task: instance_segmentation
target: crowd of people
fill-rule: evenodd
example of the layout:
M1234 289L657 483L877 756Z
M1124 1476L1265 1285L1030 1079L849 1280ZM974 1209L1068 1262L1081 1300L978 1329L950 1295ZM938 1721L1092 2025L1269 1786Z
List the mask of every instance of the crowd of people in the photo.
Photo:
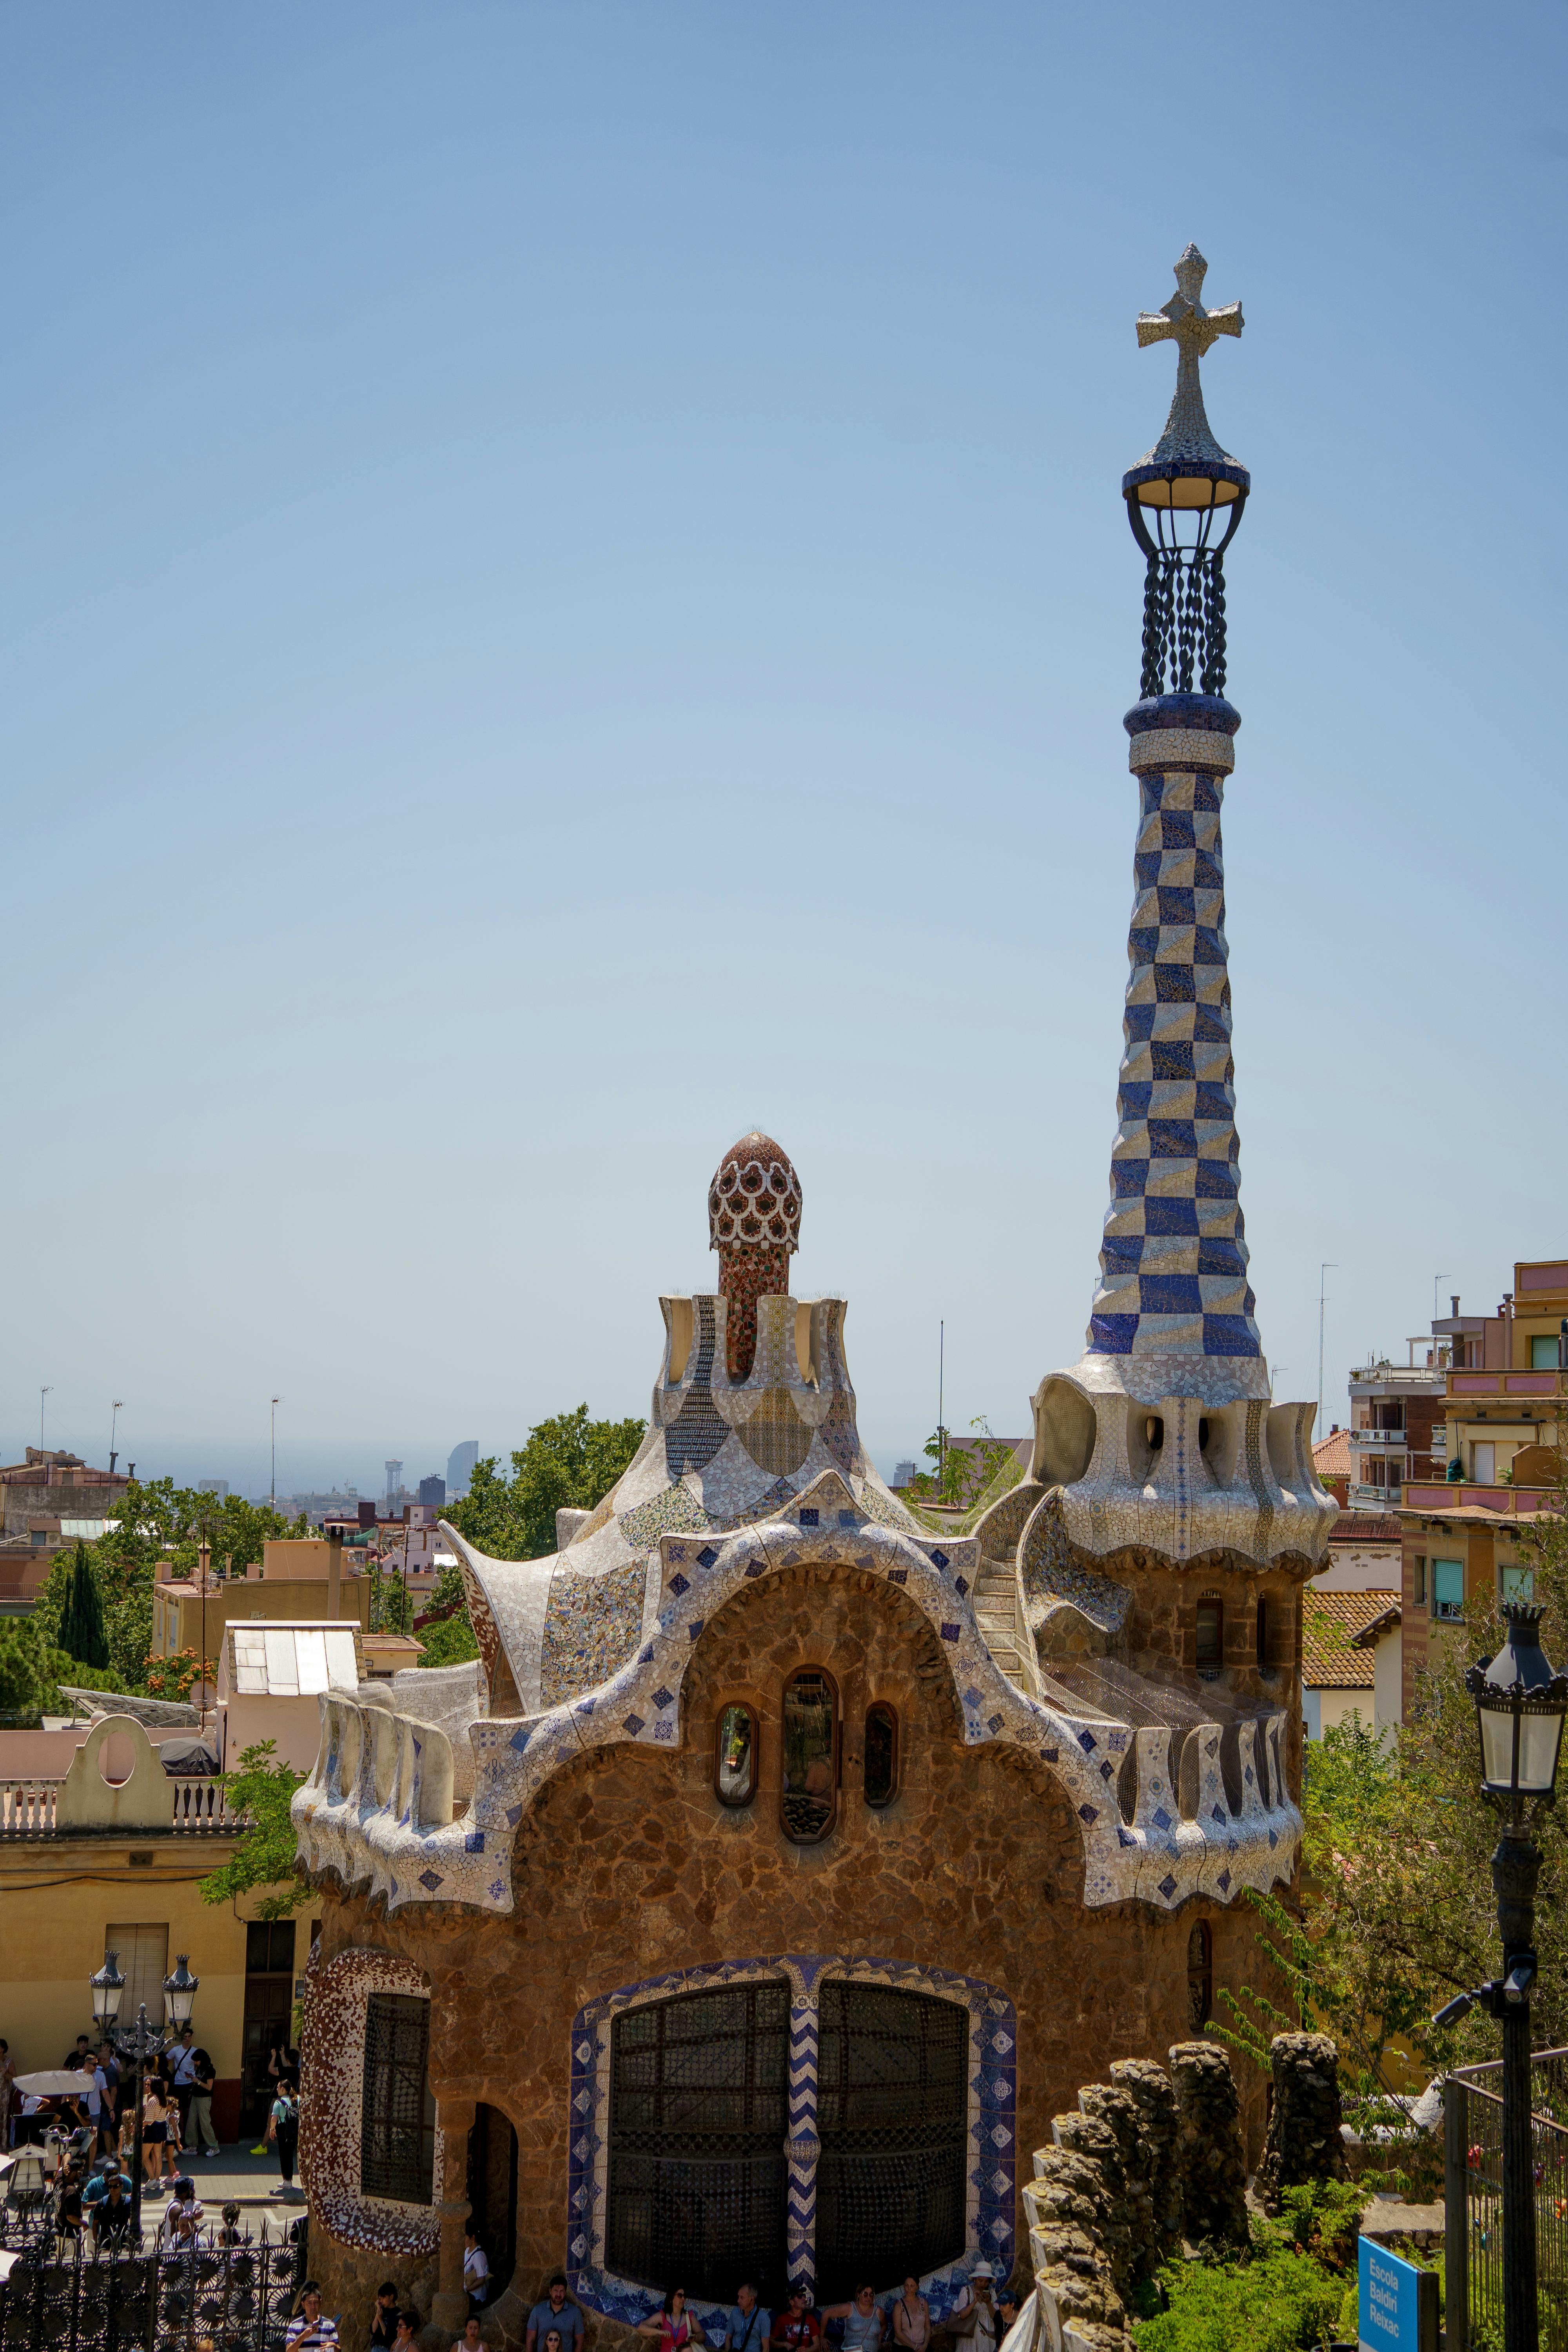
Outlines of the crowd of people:
M125 2165L133 2160L136 2118L133 2073L107 2040L95 2045L85 2032L61 2061L59 2071L79 2077L80 2089L37 2093L20 2089L7 2043L0 2039L0 2143L9 2147L43 2143L50 2130L77 2137L89 2134L93 2155L116 2153ZM208 2052L197 2044L188 2025L177 2041L149 2053L143 2072L142 2106L142 2168L146 2181L156 2188L178 2171L177 2158L187 2152L211 2158L221 2151L210 2112L216 2075Z

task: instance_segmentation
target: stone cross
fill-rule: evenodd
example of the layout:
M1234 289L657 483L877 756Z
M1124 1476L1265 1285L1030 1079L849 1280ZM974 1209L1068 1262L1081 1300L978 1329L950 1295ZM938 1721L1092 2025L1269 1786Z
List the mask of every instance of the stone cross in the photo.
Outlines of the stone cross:
M1178 291L1158 312L1140 312L1135 327L1140 348L1168 340L1177 343L1178 371L1175 394L1162 446L1224 456L1214 443L1204 410L1198 364L1220 333L1239 337L1244 328L1240 302L1205 310L1200 297L1208 264L1194 245L1189 244L1173 268Z

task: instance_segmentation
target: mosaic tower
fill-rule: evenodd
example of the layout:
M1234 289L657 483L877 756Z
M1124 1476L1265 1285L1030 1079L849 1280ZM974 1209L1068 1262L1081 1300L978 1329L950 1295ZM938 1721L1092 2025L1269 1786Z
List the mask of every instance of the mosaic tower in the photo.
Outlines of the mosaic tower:
M720 1257L720 1294L727 1300L727 1362L731 1378L744 1381L752 1370L757 1339L757 1299L763 1296L787 1297L790 1287L788 1260L798 1246L803 1196L799 1180L786 1153L771 1138L753 1130L730 1148L717 1168L709 1192L710 1246Z
M1163 434L1121 482L1129 520L1145 564L1141 694L1124 719L1140 798L1116 1141L1086 1354L1073 1373L1048 1378L1037 1398L1037 1474L1062 1483L1074 1538L1100 1553L1135 1538L1182 1558L1226 1543L1260 1559L1301 1547L1300 1505L1315 1534L1324 1502L1301 1453L1310 1437L1299 1406L1274 1407L1258 1332L1241 1213L1220 814L1240 716L1226 698L1225 559L1248 500L1250 475L1214 437L1204 405L1199 362L1219 336L1242 334L1241 304L1205 310L1201 294L1207 264L1190 244L1175 266L1177 291L1161 310L1138 316L1139 345L1176 344L1177 384Z

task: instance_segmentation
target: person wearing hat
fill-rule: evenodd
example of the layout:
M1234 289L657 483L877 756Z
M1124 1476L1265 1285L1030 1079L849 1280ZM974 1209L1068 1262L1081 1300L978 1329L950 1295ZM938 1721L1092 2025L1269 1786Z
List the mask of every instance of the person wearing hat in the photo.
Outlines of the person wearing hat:
M994 2352L997 2340L997 2314L993 2295L994 2269L989 2263L984 2260L974 2263L968 2281L946 2315L950 2339L953 2347L965 2347L967 2352Z

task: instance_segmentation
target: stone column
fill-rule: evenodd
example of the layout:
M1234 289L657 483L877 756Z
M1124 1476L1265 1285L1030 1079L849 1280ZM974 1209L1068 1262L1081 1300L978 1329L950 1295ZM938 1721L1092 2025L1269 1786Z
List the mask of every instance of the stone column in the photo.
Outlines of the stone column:
M466 2192L468 2138L475 2118L474 2102L437 2098L437 2110L441 2197L434 2203L440 2231L438 2284L431 2304L431 2332L440 2330L443 2347L461 2335L469 2307L463 2282L464 2223L472 2210Z
M820 2149L817 2119L818 2013L816 2000L801 1984L793 1983L790 2016L789 2083L789 2124L785 2148L788 2168L786 2228L787 2239L787 2275L791 2286L814 2283L816 2178Z
M1279 2211L1284 2188L1311 2181L1344 2180L1349 2177L1342 2136L1337 2046L1330 2037L1310 2032L1277 2035L1271 2042L1272 2102L1265 2155L1258 2175L1258 2193L1267 2210Z

